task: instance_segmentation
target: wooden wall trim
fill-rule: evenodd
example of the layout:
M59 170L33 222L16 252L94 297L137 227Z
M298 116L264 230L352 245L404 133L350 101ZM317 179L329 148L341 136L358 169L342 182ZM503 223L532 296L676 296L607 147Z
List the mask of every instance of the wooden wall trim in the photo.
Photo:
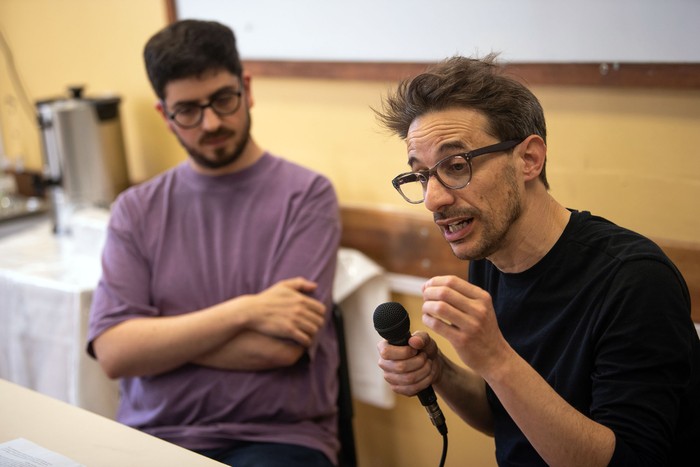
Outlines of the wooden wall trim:
M589 63L513 63L505 67L528 86L539 85L624 87L692 89L700 89L700 64L662 64L640 63L609 64ZM249 60L244 62L244 68L254 76L279 77L292 77L396 82L402 79L419 74L428 67L430 63L395 63L349 62L281 61L267 61Z
M448 275L452 274L466 277L468 262L460 260L453 255L452 251L435 224L431 221L428 213L422 215L379 209L360 207L345 206L341 207L342 228L341 246L358 249L389 272L422 277L431 277L437 275Z
M165 0L166 17L168 25L178 20L177 8L176 5L175 0Z
M361 206L345 205L340 207L343 226L341 241L342 246L359 250L389 272L427 278L437 275L450 275L467 276L468 262L457 259L427 212L423 214L410 213L388 208L373 208ZM700 244L654 239L681 271L690 289L693 321L700 323Z

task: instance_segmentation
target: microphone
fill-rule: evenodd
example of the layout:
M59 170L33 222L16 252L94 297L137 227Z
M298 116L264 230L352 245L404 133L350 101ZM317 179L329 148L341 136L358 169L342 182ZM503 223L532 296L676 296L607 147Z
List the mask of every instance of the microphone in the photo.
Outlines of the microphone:
M373 315L373 321L375 329L378 333L392 345L399 346L406 346L410 337L410 320L407 312L401 303L394 302L386 302L377 307ZM421 403L425 408L433 424L443 436L447 434L447 428L444 416L437 402L437 398L431 385L419 392L418 396Z

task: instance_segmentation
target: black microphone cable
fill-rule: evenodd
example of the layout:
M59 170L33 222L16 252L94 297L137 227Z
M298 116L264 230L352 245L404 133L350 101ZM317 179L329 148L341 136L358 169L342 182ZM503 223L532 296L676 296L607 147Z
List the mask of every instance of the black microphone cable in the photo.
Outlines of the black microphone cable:
M441 457L439 467L443 467L445 464L446 457L448 446L448 441L447 432L446 429L444 434L442 434L443 440L443 448Z

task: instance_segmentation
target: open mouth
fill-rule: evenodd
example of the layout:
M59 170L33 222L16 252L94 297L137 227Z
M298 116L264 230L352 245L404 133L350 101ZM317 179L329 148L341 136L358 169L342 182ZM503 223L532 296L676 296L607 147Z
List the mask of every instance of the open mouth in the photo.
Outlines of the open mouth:
M451 233L455 233L464 228L468 225L473 221L473 218L469 218L469 219L451 224L447 226L447 230Z

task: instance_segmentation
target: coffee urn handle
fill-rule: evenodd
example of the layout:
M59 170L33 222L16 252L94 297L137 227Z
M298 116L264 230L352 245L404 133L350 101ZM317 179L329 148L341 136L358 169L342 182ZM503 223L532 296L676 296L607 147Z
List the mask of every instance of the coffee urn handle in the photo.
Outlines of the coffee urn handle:
M84 86L82 85L77 85L75 86L69 86L68 88L70 95L71 98L76 99L82 99L83 94L84 90Z

